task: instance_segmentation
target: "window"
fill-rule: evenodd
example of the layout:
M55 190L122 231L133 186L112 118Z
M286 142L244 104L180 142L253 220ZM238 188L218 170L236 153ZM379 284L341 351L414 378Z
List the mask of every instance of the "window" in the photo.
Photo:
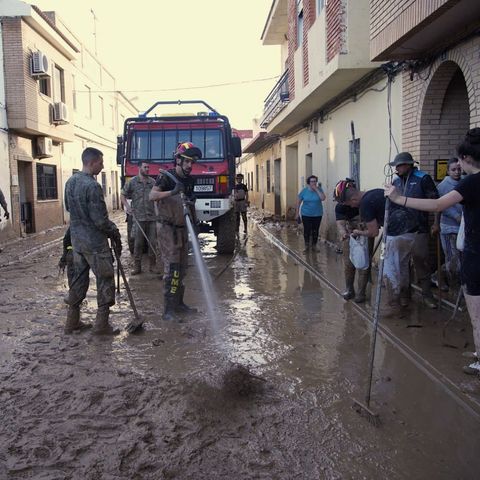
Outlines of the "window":
M114 131L115 127L115 110L113 105L111 103L110 106L110 122L111 122L110 126Z
M267 160L266 163L266 181L267 193L270 193L271 191L271 164L270 160Z
M105 125L105 118L104 103L104 99L100 96L99 95L99 100L100 116L102 124L103 125Z
M57 189L57 181L56 166L52 165L38 164L36 165L37 173L37 200L45 200L56 199L58 198Z
M163 131L151 131L151 146L150 151L151 153L150 158L159 160L163 158Z
M356 137L355 142L355 146L353 140L349 140L349 146L350 168L350 176L356 183L357 189L360 189L360 139Z
M149 157L148 153L148 149L149 131L137 131L132 134L131 151L131 160L147 160Z
M102 188L104 196L108 195L107 194L107 181L106 172L102 172L101 179L102 184Z
M321 13L325 6L325 0L316 0L316 9L317 17Z
M64 74L64 70L54 64L53 73L53 98L54 102L65 102L65 95Z
M86 84L85 87L87 99L86 117L88 118L92 118L92 104L91 89Z
M40 93L49 97L51 97L51 85L50 78L41 78L39 81L39 89Z
M76 112L77 109L77 95L75 83L75 77L76 76L72 75L72 97L73 107Z
M259 192L259 166L257 163L256 167L255 176L255 188L256 192Z
M297 0L297 47L301 46L303 43L304 20L303 9L303 0Z
M209 161L224 161L224 130L216 129L193 128L195 129L185 129L179 130L173 129L142 131L133 131L131 135L130 161L147 160L162 162L171 162L178 143L180 142L191 141L202 151L203 158Z

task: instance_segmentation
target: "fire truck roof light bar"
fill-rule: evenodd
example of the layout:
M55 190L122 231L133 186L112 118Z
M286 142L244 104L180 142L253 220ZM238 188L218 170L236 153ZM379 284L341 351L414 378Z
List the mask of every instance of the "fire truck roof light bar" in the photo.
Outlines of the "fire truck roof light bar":
M147 110L144 112L139 114L139 118L146 118L150 112L160 105L173 105L194 104L202 104L212 112L208 114L210 115L213 113L213 115L221 115L217 111L204 101L202 100L179 100L175 101L158 101Z

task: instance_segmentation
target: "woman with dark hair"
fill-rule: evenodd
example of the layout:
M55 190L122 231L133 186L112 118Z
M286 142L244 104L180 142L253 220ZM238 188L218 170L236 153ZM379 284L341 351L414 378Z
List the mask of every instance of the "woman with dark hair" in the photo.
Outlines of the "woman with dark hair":
M315 251L318 240L320 223L323 215L323 209L322 202L326 197L321 185L318 181L318 176L311 175L307 179L307 186L302 189L298 195L296 207L296 217L297 221L301 218L304 229L305 251L306 253L310 247Z
M467 176L461 180L453 190L438 199L420 199L402 196L392 184L385 187L385 195L389 197L392 202L402 206L429 212L441 212L458 203L462 203L465 223L465 235L464 248L461 269L461 280L469 314L472 322L475 347L477 351L469 355L474 359L473 363L464 368L464 373L480 375L480 363L479 359L480 353L480 128L475 128L468 131L464 140L457 146L457 153L460 166Z

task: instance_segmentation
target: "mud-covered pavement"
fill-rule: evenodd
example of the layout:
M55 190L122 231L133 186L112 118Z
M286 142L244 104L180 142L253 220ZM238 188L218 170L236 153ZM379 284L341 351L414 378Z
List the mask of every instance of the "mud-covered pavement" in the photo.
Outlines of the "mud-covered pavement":
M203 249L216 289L220 322L215 329L205 313L182 318L182 323L165 324L161 319L162 285L157 276L146 274L130 279L139 310L146 319L146 331L136 335L121 334L113 339L99 338L87 333L63 336L65 277L58 277L56 266L61 251L57 244L14 263L2 262L0 292L0 402L2 417L0 429L0 479L206 479L227 478L304 479L383 478L396 479L477 479L480 465L480 423L478 415L465 408L388 341L380 337L377 355L373 407L381 413L382 426L377 430L351 410L352 398L363 398L370 327L354 308L267 241L255 227L247 239L241 236L235 257L216 255L211 237L202 237ZM242 365L261 378L242 396L225 379L233 364ZM207 312L193 260L187 281L190 304ZM111 317L114 324L122 328L133 318L124 289ZM92 321L96 307L94 288L82 310L82 319ZM124 251L123 261L128 267L129 255Z

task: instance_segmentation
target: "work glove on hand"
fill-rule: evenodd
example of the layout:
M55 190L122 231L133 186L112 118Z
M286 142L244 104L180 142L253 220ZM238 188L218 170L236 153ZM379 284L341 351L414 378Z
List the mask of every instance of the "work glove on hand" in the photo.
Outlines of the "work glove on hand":
M116 229L111 235L112 245L117 255L120 257L122 252L122 244L120 232Z
M184 187L183 183L179 182L177 183L176 183L174 188L171 191L171 196L177 195L178 194L182 192L184 192Z
M4 215L5 219L6 219L8 220L10 216L9 212L5 211Z
M59 261L58 266L60 273L64 273L67 263L67 252L65 249Z

